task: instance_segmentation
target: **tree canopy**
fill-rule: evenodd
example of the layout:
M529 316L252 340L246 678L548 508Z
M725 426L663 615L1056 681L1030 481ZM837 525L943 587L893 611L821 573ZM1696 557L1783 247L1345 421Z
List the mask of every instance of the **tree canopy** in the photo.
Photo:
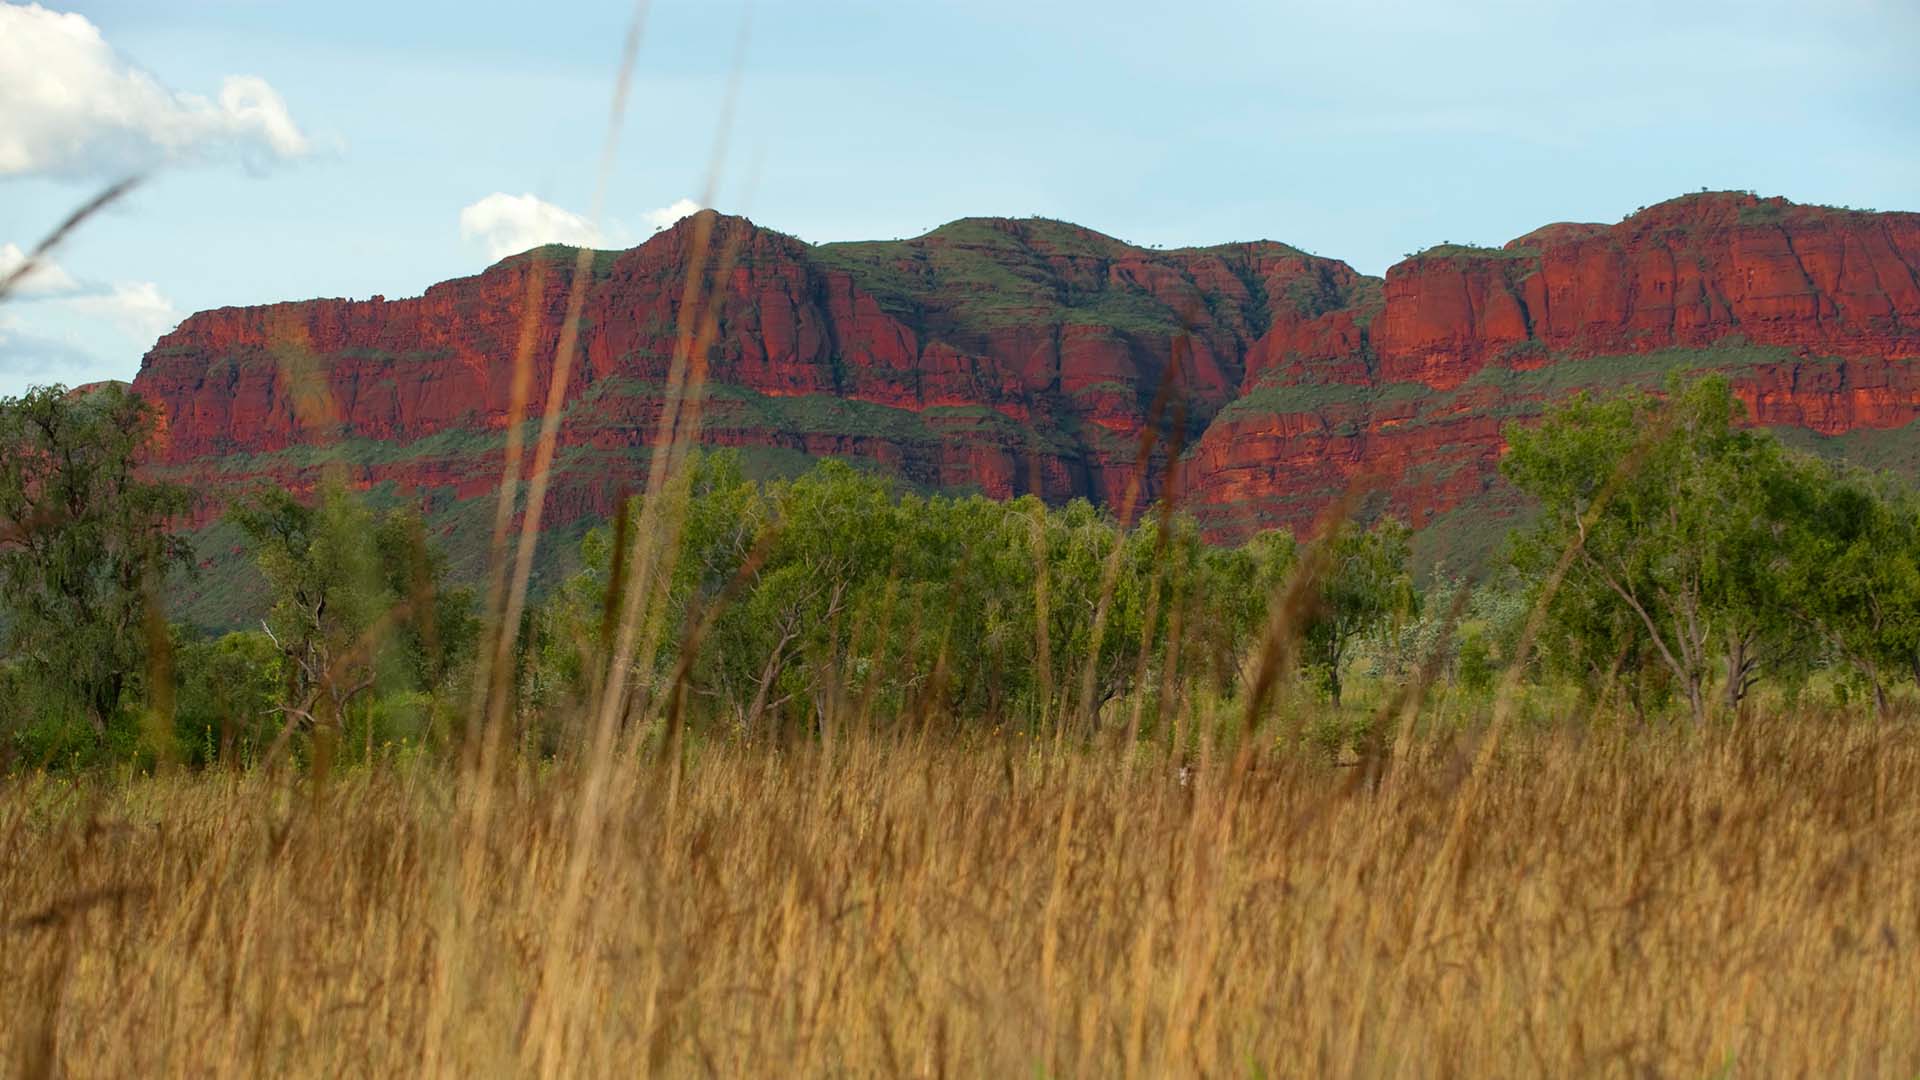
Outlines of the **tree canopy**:
M1205 674L1227 693L1241 681L1246 650L1264 624L1267 600L1295 562L1294 541L1285 533L1262 533L1237 549L1207 545L1191 517L1149 512L1131 529L1082 500L1051 508L1030 497L1009 501L900 492L894 482L830 460L791 480L762 485L743 478L738 455L717 451L696 459L671 589L669 625L689 627L711 612L689 672L693 690L743 735L775 731L782 716L816 724L834 702L852 700L869 715L902 715L932 709L1009 725L1102 723L1106 704L1176 671ZM609 587L624 580L617 540L625 527L594 530L582 545L584 566L540 616L533 684L552 693L596 684L589 674L602 657ZM1345 537L1314 638L1327 664L1346 662L1351 644L1412 597L1405 527L1392 525ZM637 681L643 694L670 677L672 662L663 657Z
M12 723L56 727L69 712L83 718L96 743L104 742L123 720L123 695L146 668L151 652L167 648L159 597L169 573L190 566L190 551L169 527L191 507L191 493L179 485L145 479L137 469L154 423L150 408L122 386L111 384L78 392L51 385L0 402L0 601L5 604L5 652L22 680L3 707L13 710Z
M1885 673L1897 667L1915 671L1920 635L1920 571L1916 571L1916 518L1912 494L1889 480L1786 451L1769 432L1742 426L1743 409L1723 377L1670 381L1663 396L1632 392L1601 400L1580 395L1555 408L1535 427L1512 426L1503 472L1542 509L1538 523L1512 538L1511 561L1547 604L1552 623L1545 650L1551 660L1596 682L1624 684L1635 695L1671 688L1697 723L1710 712L1709 685L1718 676L1727 708L1736 712L1763 675L1835 657L1859 670L1886 709ZM1550 570L1570 555L1566 578L1555 581Z

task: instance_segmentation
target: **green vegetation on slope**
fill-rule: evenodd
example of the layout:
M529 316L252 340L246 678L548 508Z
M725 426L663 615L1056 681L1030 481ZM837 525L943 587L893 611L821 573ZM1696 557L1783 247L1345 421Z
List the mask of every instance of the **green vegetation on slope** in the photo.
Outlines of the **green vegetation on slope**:
M1182 315L1140 288L1108 280L1106 266L1125 257L1139 257L1178 273L1174 253L1143 251L1076 225L1045 219L968 218L955 221L914 240L825 244L812 247L812 255L821 266L847 272L889 312L917 326L931 326L977 337L1004 328L1048 323L1105 327L1117 332L1165 338L1183 330Z

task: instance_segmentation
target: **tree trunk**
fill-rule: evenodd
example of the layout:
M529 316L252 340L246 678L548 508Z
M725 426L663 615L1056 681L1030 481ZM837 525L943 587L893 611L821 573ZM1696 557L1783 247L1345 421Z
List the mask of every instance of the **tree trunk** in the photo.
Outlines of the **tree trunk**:
M743 732L751 739L771 697L771 691L782 670L781 659L782 647L774 650L769 656L758 679L755 694L749 707L743 725Z
M1754 656L1751 643L1747 636L1731 632L1728 637L1725 696L1728 709L1732 715L1738 716L1751 686L1754 672L1759 662Z
M108 731L108 722L118 706L123 680L119 675L115 674L107 677L93 689L86 707L87 719L97 738L104 744Z
M1863 657L1855 661L1855 666L1866 678L1871 687L1878 717L1884 720L1891 715L1891 705L1887 689L1876 662L1870 658Z

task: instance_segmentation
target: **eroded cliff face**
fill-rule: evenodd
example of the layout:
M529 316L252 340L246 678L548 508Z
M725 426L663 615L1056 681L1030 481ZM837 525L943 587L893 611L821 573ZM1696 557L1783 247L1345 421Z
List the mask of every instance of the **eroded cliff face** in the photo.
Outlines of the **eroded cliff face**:
M1298 527L1356 482L1373 492L1368 504L1420 524L1453 510L1494 503L1501 425L1576 387L1655 383L1667 370L1726 370L1758 423L1800 426L1822 435L1904 428L1920 416L1920 215L1836 211L1730 193L1676 199L1612 225L1550 225L1498 249L1439 247L1391 268L1384 281L1271 241L1160 252L1051 220L965 219L909 241L813 246L728 216L689 219L635 249L590 255L577 364L566 388L550 524L608 512L621 491L637 489L662 411L691 268L702 264L719 300L702 437L775 472L824 454L872 459L925 486L1123 503L1137 481L1142 501L1172 490L1222 540L1275 524ZM545 247L405 300L323 300L197 313L154 346L134 385L162 411L161 466L220 495L257 482L307 487L329 466L368 486L391 484L446 511L496 485L516 376L524 380L532 417L544 407L577 261L573 249ZM1143 463L1138 450L1149 426L1164 436Z
M1267 525L1301 526L1335 494L1358 482L1377 492L1376 501L1418 526L1457 507L1503 502L1495 477L1503 426L1576 389L1658 385L1667 372L1718 371L1729 375L1756 423L1807 428L1822 436L1877 430L1902 439L1920 412L1920 215L1832 210L1729 192L1684 197L1638 212L1616 226L1564 223L1544 227L1494 250L1442 245L1389 269L1376 307L1354 306L1356 330L1331 346L1268 346L1241 399L1217 418L1184 463L1184 486L1213 534L1229 539ZM1343 308L1321 319L1322 326L1348 314Z
M1920 215L1836 211L1730 193L1684 197L1643 211L1614 227L1562 224L1538 230L1495 251L1444 247L1391 268L1385 281L1386 309L1374 333L1381 378L1450 388L1520 347L1533 346L1555 354L1639 353L1672 346L1706 347L1736 333L1754 345L1778 345L1824 355L1905 358L1920 352L1920 291L1914 265L1920 250Z
M999 498L1023 493L1117 501L1137 474L1152 498L1167 474L1164 449L1155 468L1136 470L1140 434L1163 382L1177 388L1178 406L1162 404L1162 425L1190 440L1239 392L1249 352L1272 333L1298 327L1319 292L1361 279L1345 266L1269 242L1155 253L1059 222L967 219L910 242L812 246L741 220L710 215L688 220L632 251L593 253L576 364L565 392L559 510L604 513L617 490L637 484L653 440L682 319L689 268L702 258L718 302L718 326L708 358L704 440L779 455L848 455L875 459L930 487L973 487ZM475 493L495 482L516 375L524 361L530 416L544 408L576 263L572 249L546 248L508 259L475 277L442 283L413 300L326 300L196 313L151 350L134 385L163 411L162 462L229 487L259 480L305 485L322 462L344 465L357 482Z

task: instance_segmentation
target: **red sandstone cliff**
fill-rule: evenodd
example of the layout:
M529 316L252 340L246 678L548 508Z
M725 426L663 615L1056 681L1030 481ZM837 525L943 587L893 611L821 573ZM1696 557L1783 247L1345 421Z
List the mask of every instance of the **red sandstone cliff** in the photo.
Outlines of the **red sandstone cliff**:
M1303 321L1294 299L1359 280L1346 266L1270 243L1154 253L1054 221L963 220L912 242L814 247L735 218L718 218L709 252L719 298L719 333L710 356L706 438L716 444L879 458L929 486L972 486L999 497L1034 489L1050 498L1118 499L1133 474L1138 438L1179 337L1190 343L1176 377L1190 436L1238 393L1248 352L1268 333ZM407 300L327 300L200 312L160 341L145 359L135 388L162 407L165 462L187 471L217 462L225 477L280 476L320 457L288 450L336 445L362 481L483 489L498 472L497 454L434 460L432 440L482 450L507 421L514 361L526 330L533 360L531 410L542 409L574 268L573 252L558 248L533 251ZM560 482L593 488L580 510L596 509L645 467L633 452L650 444L673 347L697 225L690 219L636 249L594 257L584 313L580 361L569 384L563 446L619 452ZM362 440L396 444L395 453L356 454Z
M1343 334L1333 346L1262 343L1266 358L1251 364L1246 397L1212 423L1184 464L1184 485L1214 535L1231 537L1268 524L1300 525L1332 495L1359 480L1380 487L1387 507L1419 525L1458 506L1474 506L1493 486L1502 424L1574 389L1655 383L1670 369L1725 371L1757 423L1807 428L1823 436L1883 430L1900 439L1920 411L1920 214L1843 211L1729 192L1684 197L1638 212L1616 226L1557 223L1490 250L1443 245L1390 268L1376 306L1355 308L1357 334L1338 322L1348 311L1333 311L1320 324ZM1328 384L1365 390L1331 394Z
M1176 472L1180 497L1223 539L1269 524L1298 525L1361 476L1415 525L1488 498L1504 422L1575 386L1647 382L1673 367L1728 370L1757 420L1833 434L1903 428L1920 416L1920 215L1836 211L1729 193L1679 198L1608 225L1550 225L1498 249L1437 248L1393 267L1382 281L1273 242L1150 251L1059 222L969 218L910 241L812 246L733 217L716 219L713 253L737 253L718 285L720 328L711 355L705 441L748 448L775 468L804 454L877 459L923 485L1119 502L1135 474L1155 493ZM198 313L154 346L134 385L161 408L166 466L217 488L259 481L310 484L321 461L340 461L360 483L394 483L456 501L489 491L497 476L514 366L523 338L532 359L533 410L542 406L575 264L572 250L549 247L399 301L324 300ZM603 512L641 474L656 422L698 223L690 220L629 251L596 253L590 269L579 363L567 392L553 519ZM1136 448L1163 381L1181 392L1161 423L1187 450L1175 469L1160 450L1142 470Z
M1828 355L1906 358L1920 354L1920 289L1914 268L1920 259L1920 215L1837 211L1736 194L1688 196L1646 210L1613 227L1562 224L1538 230L1495 252L1444 247L1392 267L1385 281L1386 307L1375 333L1381 379L1452 387L1517 345L1581 355L1642 352L1669 346L1706 346L1737 333L1755 345L1777 345Z

